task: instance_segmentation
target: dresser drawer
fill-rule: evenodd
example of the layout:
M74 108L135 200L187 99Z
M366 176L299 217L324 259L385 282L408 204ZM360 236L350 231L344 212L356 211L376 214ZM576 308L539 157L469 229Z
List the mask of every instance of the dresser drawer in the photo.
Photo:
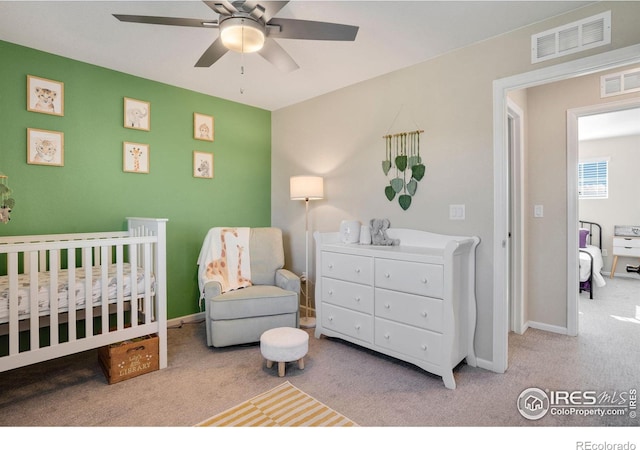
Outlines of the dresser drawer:
M438 332L443 332L443 301L440 299L419 296L381 289L377 288L375 292L375 316Z
M373 281L373 258L339 253L327 252L322 252L322 265L321 272L323 276L342 280L371 285Z
M640 247L620 247L614 246L613 249L613 254L617 256L621 256L640 257Z
M373 314L373 289L371 286L354 283L323 277L322 280L322 301L328 303L366 313Z
M443 294L443 267L440 265L385 259L376 259L375 274L375 286L420 295L442 298Z
M633 248L640 249L640 239L636 238L615 237L613 240L613 247L629 248Z
M321 305L322 311L322 326L326 328L369 343L373 343L373 316L324 303Z
M385 320L376 317L375 322L375 344L382 347L422 360L435 364L441 364L442 360L442 336L441 334Z

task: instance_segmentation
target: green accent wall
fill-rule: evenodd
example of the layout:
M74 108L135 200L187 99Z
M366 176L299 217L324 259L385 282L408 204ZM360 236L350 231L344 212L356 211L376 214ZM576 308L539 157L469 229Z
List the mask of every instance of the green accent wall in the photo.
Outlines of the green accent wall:
M0 235L19 235L124 230L127 216L168 218L167 232L168 318L175 318L198 312L197 258L207 230L215 226L269 226L271 218L271 112L264 110L0 41L0 171L6 174L16 202L9 224L0 224ZM64 117L27 111L27 74L64 83ZM27 128L64 132L64 167L27 164ZM150 131L124 128L124 97L150 102ZM123 142L149 144L149 174L123 172ZM215 142L196 140L193 136L193 112L214 116ZM214 179L193 178L193 154L195 150L214 154ZM212 71L212 84L217 82Z

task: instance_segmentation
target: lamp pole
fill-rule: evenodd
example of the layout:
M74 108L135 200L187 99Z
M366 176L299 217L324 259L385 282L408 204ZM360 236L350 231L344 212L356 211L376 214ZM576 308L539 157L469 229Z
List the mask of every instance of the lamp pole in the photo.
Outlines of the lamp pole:
M316 322L314 317L309 317L309 310L310 306L309 301L309 248L308 225L309 197L305 197L305 274L304 279L305 287L304 291L305 299L305 317L300 320L300 326L303 328L315 328Z

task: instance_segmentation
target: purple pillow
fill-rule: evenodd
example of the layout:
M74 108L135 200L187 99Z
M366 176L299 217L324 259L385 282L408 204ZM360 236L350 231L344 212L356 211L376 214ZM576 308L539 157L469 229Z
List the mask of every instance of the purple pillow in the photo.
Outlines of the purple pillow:
M587 244L587 239L589 235L589 231L588 229L580 228L579 231L579 247L582 248L586 248Z

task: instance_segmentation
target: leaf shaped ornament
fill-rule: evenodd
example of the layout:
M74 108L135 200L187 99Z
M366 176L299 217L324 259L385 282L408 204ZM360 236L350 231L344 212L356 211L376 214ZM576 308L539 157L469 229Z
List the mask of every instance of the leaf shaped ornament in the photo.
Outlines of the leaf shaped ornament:
M416 180L414 179L413 179L407 183L407 192L412 196L414 196L417 190L417 186L418 184Z
M389 185L385 187L385 195L389 201L392 201L395 197L396 193L395 191L391 185Z
M425 173L425 165L423 164L418 164L413 166L412 167L412 176L415 180L420 181L424 177Z
M412 167L421 163L421 157L419 156L410 156L408 159L408 166L411 167Z
M388 173L391 167L391 161L389 160L385 160L383 161L382 162L382 168L385 175L385 177Z
M399 196L399 203L402 209L406 211L410 206L411 204L412 199L410 195L404 194Z
M404 180L401 178L393 178L390 183L393 189L396 193L398 193L403 190L404 186Z
M395 163L397 168L402 172L406 169L407 165L407 156L405 155L400 155L395 158Z

